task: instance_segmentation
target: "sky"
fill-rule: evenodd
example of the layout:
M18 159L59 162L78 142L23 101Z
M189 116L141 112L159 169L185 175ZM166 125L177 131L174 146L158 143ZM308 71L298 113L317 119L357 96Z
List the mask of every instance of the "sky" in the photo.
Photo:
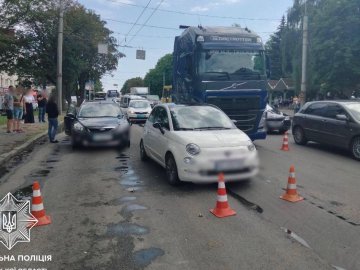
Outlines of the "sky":
M259 33L265 43L271 34L277 29L281 18L292 4L293 0L171 0L78 0L87 8L93 10L100 15L102 20L106 21L109 29L114 32L113 36L118 40L119 45L129 47L119 47L120 51L127 57L119 59L117 70L105 75L102 79L104 90L115 89L119 90L127 79L138 76L143 77L150 69L154 68L158 60L167 53L172 53L174 38L183 31L179 29L179 25L185 25L196 26L200 24L204 26L230 26L235 23ZM146 55L146 60L136 60L136 49L145 49Z

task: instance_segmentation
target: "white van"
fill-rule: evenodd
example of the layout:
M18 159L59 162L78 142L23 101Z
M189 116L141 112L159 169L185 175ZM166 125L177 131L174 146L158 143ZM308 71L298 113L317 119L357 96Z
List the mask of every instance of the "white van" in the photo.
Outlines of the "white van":
M146 99L140 96L134 95L123 95L120 100L120 106L122 111L125 116L127 116L127 111L129 104L131 100L142 100Z

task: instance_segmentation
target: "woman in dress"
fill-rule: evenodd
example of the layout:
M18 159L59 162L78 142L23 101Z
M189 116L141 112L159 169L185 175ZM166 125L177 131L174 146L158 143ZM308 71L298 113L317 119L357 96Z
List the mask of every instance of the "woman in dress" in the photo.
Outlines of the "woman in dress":
M26 111L24 122L27 123L32 123L36 122L34 120L33 106L33 102L35 102L34 95L33 97L32 92L30 88L29 90L27 90L25 97L24 95L25 109L25 113Z

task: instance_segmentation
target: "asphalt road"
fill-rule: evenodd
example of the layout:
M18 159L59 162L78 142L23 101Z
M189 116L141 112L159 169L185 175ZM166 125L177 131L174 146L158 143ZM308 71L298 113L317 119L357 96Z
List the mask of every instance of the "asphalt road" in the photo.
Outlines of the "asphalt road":
M46 143L35 147L32 152L13 162L8 171L0 179L0 194L1 198L8 192L24 191L35 180L40 181L46 212L52 219L52 225L32 228L31 243L19 243L10 252L0 244L0 256L26 254L52 255L52 262L0 262L0 267L44 267L51 269L217 269L335 269L335 266L350 270L360 269L360 176L359 163L351 159L346 152L317 145L296 146L290 138L290 152L279 151L282 139L280 135L270 135L266 141L256 142L261 158L262 170L258 177L250 182L227 184L230 205L238 212L236 216L218 220L209 211L216 203L216 185L203 185L185 184L179 187L168 186L163 169L151 161L144 163L140 161L138 146L142 128L134 124L132 128L132 146L128 149L119 150L113 149L71 150L69 139L64 135L59 136L60 144L56 145ZM306 200L295 204L278 199L286 185L290 164L295 164L299 191Z

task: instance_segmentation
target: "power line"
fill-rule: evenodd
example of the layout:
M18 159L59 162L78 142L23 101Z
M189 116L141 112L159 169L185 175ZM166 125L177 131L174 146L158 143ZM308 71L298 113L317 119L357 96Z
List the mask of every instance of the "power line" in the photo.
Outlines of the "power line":
M186 12L184 11L175 10L161 9L159 7L158 11L177 14L195 16L206 17L224 19L240 20L244 20L257 21L255 20L262 21L278 21L281 19L267 18L260 18L240 17L225 16L213 15L203 14ZM106 1L115 3L117 4L131 6L140 8L144 8L144 6L142 5L131 3L124 2L117 0L106 0ZM157 8L149 7L148 9L153 10Z
M131 43L131 42L136 36L146 25L154 14L159 8L164 1L165 0L161 0L159 3L147 19L138 30L135 34L130 40L129 43Z
M126 41L127 36L128 36L138 22L148 7L152 0L149 0L146 6L144 6L142 11L139 15L135 22L134 23L131 27L129 31L127 33L124 38L121 42L121 43L125 41Z
M146 25L143 27L155 28L159 29L174 30L179 30L178 28L168 27L158 26L150 25ZM121 20L114 19L108 18L103 18L104 20L116 22L124 24L128 24L130 25L134 23L130 22L129 22ZM134 25L140 25L140 26L143 24L139 24L137 23Z

